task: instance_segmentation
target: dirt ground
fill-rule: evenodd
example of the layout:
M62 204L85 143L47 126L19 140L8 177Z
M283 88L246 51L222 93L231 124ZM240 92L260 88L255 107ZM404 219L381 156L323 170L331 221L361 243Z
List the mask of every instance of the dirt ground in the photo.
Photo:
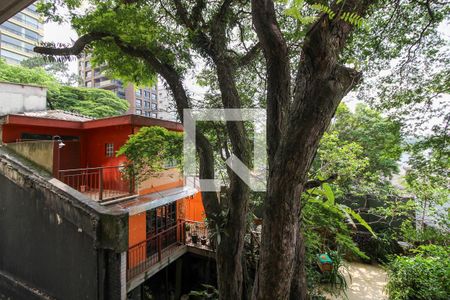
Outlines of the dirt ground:
M346 277L349 288L347 291L347 295L349 300L387 300L388 297L384 290L387 280L387 273L378 265L372 265L354 262L348 263L349 275L346 271ZM344 295L336 297L337 296L327 297L327 299L334 300L347 299Z

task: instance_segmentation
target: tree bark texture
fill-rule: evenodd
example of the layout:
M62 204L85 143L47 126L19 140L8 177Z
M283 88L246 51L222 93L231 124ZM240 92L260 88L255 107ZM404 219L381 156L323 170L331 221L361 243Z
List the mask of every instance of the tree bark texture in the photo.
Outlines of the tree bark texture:
M318 147L319 141L330 122L340 101L360 79L360 73L338 64L338 58L352 29L351 25L341 20L331 20L323 14L308 32L302 48L301 59L297 69L297 76L291 102L289 79L290 71L283 37L278 27L273 2L268 0L252 0L253 21L266 58L268 83L267 95L268 124L277 124L277 128L272 129L269 139L279 138L269 144L269 172L267 198L265 202L259 267L253 291L253 299L306 299L304 263L304 247L302 235L299 230L300 199L309 169ZM352 9L362 15L369 5L368 1L346 1L347 9Z

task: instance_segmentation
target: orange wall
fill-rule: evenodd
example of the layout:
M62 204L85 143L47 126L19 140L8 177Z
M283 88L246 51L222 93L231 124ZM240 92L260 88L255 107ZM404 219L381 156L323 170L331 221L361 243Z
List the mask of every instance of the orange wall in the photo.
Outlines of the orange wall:
M139 243L146 240L146 214L147 213L143 212L142 213L135 215L133 215L129 216L129 245L130 247Z
M2 126L2 141L5 143L12 143L21 138L22 133L29 133L50 135L71 136L79 137L80 142L79 149L67 142L65 147L60 150L60 169L111 166L117 166L123 164L126 160L125 156L117 157L107 157L105 153L105 144L110 143L114 143L114 152L118 151L123 144L127 141L130 135L138 131L140 127L136 127L129 124L109 126L92 129L78 129L42 126L47 124L50 120L43 120L41 126L12 125L6 124ZM182 186L181 178L178 174L175 176L163 176L147 180L145 185L143 185L140 194L149 193L175 187ZM169 172L174 173L171 169Z
M141 195L158 192L168 189L179 187L182 187L184 184L183 180L174 180L173 178L167 177L169 178L151 178L139 185L139 188L138 193Z
M145 212L135 215L129 216L129 247L136 245L146 240L146 213ZM141 262L146 259L146 243L143 243L138 246L134 248L128 258L128 267L131 268L135 266Z
M185 208L185 219L188 220L194 221L203 222L206 216L204 210L201 193L199 192L194 195L192 199L189 199L183 200Z
M79 136L79 137L83 136L82 130L76 129L61 128L53 127L35 126L13 125L7 124L2 125L2 142L7 143L16 142L16 140L21 139L21 134L24 133L45 134L50 135L62 135Z

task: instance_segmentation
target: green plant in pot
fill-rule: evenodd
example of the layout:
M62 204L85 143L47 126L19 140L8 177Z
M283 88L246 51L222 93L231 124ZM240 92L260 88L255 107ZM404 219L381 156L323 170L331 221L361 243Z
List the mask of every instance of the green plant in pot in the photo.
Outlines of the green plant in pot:
M199 236L198 238L197 227L195 224L194 229L191 233L191 239L193 244L197 244L198 242Z

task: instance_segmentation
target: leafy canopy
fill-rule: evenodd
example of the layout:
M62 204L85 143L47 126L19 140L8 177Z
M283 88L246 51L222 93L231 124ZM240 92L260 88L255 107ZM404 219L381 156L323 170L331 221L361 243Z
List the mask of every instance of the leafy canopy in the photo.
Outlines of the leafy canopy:
M344 103L338 107L333 123L320 141L319 148L311 170L311 178L318 175L327 178L333 175L339 175L333 183L338 198L354 195L360 195L364 196L371 195L382 196L391 185L388 179L398 172L398 162L403 151L401 143L400 124L383 116L379 113L363 104L358 104L353 114Z
M21 62L20 65L27 68L31 69L36 68L42 68L48 73L55 77L60 84L65 85L69 85L73 86L78 84L80 79L78 75L69 71L68 61L49 61L45 59L42 55L36 55Z
M150 127L142 127L137 133L132 135L124 145L117 152L117 156L121 155L125 155L129 162L126 168L126 176L133 176L137 182L141 182L151 177L156 176L163 171L168 163L171 164L175 161L181 165L183 141L183 135L179 132L170 131L165 128L156 126Z
M60 86L57 91L51 90L48 91L48 99L55 109L59 109L63 110L76 112L90 117L99 118L124 114L127 110L129 105L127 101L119 98L111 91L93 88L84 88L65 86Z

